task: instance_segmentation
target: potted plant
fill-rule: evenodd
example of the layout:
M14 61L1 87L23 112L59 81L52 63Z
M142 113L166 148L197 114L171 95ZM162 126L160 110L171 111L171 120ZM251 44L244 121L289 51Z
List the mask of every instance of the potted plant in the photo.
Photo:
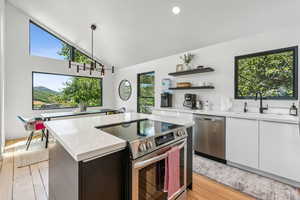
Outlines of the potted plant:
M179 58L184 62L182 63L186 66L186 70L188 70L192 69L191 63L193 59L195 56L196 55L189 53L187 53L185 54Z
M81 112L85 112L87 109L88 102L87 95L86 95L82 92L77 92L79 93L75 96L74 100L78 105L80 113Z
M87 104L85 102L81 102L77 105L79 105L79 111L81 112L85 112L87 109Z

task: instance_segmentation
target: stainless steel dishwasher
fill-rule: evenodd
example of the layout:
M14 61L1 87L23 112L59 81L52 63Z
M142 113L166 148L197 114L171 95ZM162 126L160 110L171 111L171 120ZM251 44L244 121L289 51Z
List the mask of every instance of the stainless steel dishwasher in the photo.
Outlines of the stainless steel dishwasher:
M225 117L214 116L204 115L194 115L195 126L194 139L194 147L195 153L208 158L221 162L226 163L226 146L225 123Z

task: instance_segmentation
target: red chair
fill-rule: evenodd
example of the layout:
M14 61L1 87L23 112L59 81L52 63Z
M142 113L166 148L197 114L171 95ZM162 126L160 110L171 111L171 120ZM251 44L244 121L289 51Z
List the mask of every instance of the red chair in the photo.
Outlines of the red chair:
M24 122L24 126L26 131L30 131L30 135L28 137L26 144L26 150L28 150L33 137L36 132L41 131L42 133L42 137L41 139L43 142L43 138L46 137L45 133L45 129L46 127L44 125L44 121L40 118L25 119L24 117L18 116L18 120L19 118L23 124Z

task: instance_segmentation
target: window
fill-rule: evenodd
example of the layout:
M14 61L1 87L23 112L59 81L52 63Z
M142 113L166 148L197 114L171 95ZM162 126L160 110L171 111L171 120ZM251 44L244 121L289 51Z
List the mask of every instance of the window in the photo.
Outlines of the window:
M69 60L71 57L71 51L72 47L44 29L34 23L34 22L30 21L30 26L29 24L30 32L30 55L45 57L63 60Z
M154 98L154 72L148 72L146 73L138 74L138 88L137 111L143 113L151 113L154 106L155 99Z
M71 108L78 107L79 102L84 102L86 105L91 107L96 106L102 106L102 79L100 78L89 77L75 76L56 74L33 72L32 75L32 106L33 110L45 110L67 108Z
M298 47L289 47L291 48L280 49L264 52L241 56L235 57L235 99L254 99L257 92L261 92L264 98L269 99L280 99L293 100L298 99L298 90L297 86L298 72Z
M62 60L71 60L75 62L82 63L90 64L91 60L91 58L85 54L60 39L56 36L50 33L35 23L31 21L30 21L29 25L30 33L30 55L37 56L45 57Z

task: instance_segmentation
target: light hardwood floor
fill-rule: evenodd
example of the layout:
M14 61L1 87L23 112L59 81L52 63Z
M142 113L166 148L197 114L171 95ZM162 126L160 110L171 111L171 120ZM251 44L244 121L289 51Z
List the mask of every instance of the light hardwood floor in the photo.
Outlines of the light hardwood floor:
M15 165L15 160L17 155L15 153L15 147L8 147L3 157L3 161L2 166L0 165L0 200L47 200L48 194L48 163L47 161L21 168L17 168ZM230 188L223 185L217 183L201 175L193 174L193 190L188 192L188 200L250 200L254 199ZM8 144L11 146L20 141L9 141Z

